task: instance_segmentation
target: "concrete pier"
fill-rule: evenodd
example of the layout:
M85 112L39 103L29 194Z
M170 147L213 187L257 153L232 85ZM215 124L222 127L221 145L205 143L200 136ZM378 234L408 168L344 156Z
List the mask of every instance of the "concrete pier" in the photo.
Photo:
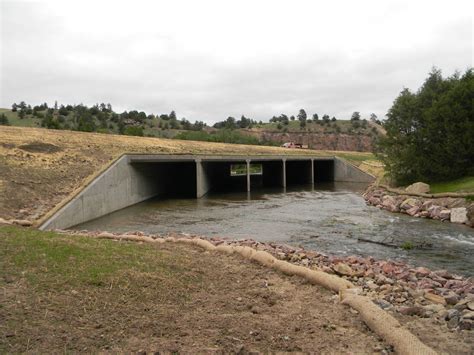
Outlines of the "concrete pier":
M156 196L179 196L193 198L200 198L212 190L223 191L250 191L254 188L263 187L283 187L335 181L371 183L375 178L341 159L334 157L302 156L203 156L181 155L125 155L120 158L69 201L50 218L41 225L40 229L65 229L105 215ZM242 164L248 168L245 175L231 176L231 168L233 164ZM251 164L262 164L262 174L252 176L250 169Z

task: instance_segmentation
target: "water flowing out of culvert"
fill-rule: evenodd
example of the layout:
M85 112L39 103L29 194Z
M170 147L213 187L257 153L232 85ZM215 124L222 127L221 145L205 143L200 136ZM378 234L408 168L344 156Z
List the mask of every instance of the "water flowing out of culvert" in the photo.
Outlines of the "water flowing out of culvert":
M468 276L474 275L474 230L464 226L395 214L366 205L360 194L365 188L365 184L330 183L311 186L287 188L286 191L278 188L218 194L209 194L200 199L182 198L152 199L78 226L73 229L104 230L115 232L140 231L152 233L182 232L206 236L221 236L235 239L250 238L261 241L283 243L302 246L329 254L371 256L381 259L398 259L416 266L425 266L434 269L445 269Z

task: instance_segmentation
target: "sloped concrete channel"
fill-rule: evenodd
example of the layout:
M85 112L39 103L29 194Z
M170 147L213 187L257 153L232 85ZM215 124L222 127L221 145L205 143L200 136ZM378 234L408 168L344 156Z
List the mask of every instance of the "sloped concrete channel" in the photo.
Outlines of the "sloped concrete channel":
M329 181L344 182L372 182L375 178L356 167L336 157L290 156L206 156L184 155L123 155L44 223L39 228L43 230L54 229L65 229L91 220L157 196L175 195L192 198L200 198L212 190L234 190L249 191L254 188L278 186L283 187L302 184L316 184ZM247 166L247 175L231 176L231 166L235 164L243 164ZM250 164L260 164L263 172L258 175L251 175Z

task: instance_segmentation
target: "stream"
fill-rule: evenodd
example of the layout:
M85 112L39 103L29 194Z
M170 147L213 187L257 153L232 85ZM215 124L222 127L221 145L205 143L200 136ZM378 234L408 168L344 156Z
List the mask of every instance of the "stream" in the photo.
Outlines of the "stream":
M142 231L147 233L162 234L169 232L181 232L206 236L218 236L238 239L249 238L264 242L275 242L298 246L333 255L356 255L404 261L414 266L425 266L434 270L443 269L467 276L474 275L474 230L466 226L397 214L366 205L361 195L365 188L365 184L347 183L327 183L315 185L283 189L279 188L263 189L250 192L232 192L207 195L200 199L166 198L155 198L72 228L83 230L106 230L112 232ZM372 243L370 241L393 245L389 246Z

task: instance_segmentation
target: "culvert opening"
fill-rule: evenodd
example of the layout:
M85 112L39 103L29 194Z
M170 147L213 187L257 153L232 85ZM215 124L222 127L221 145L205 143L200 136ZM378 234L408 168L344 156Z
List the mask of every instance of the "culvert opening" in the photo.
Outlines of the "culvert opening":
M255 163L260 164L262 168L262 174L258 176L251 176L251 187L284 187L283 160L277 160L275 161L255 161Z
M193 162L155 162L151 163L135 163L131 165L146 181L144 188L154 189L155 197L159 197L174 198L172 197L182 198L187 197L192 198L196 198L196 164Z
M209 187L209 192L222 192L243 191L247 191L247 184L246 161L240 161L236 162L202 162L206 182ZM243 165L246 169L242 168Z
M311 170L312 168L311 160L286 160L286 182L287 186L296 185L312 184L312 172Z
M334 180L334 160L314 160L314 177L315 183L320 182L333 182Z

